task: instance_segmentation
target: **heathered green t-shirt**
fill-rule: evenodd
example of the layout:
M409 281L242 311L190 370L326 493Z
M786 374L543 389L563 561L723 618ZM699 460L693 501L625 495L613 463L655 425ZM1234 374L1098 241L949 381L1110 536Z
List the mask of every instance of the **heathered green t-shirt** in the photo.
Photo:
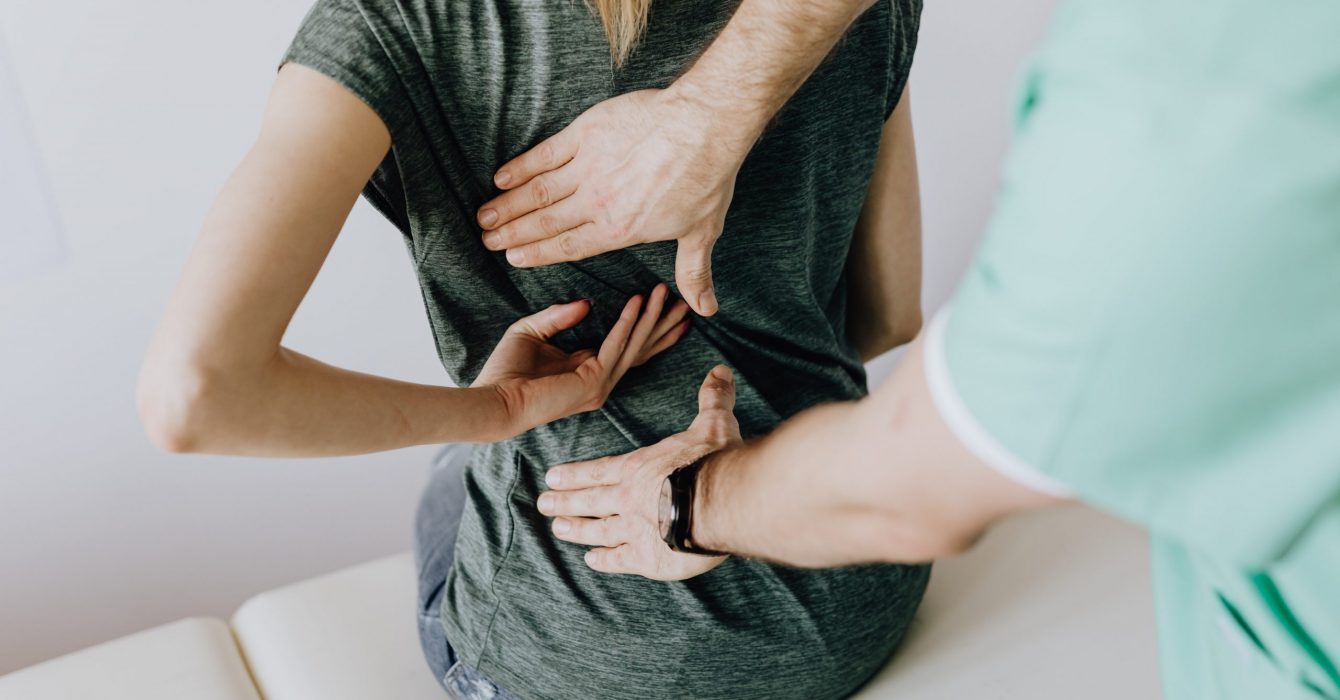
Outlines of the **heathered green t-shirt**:
M871 566L829 571L796 570L735 558L700 578L674 583L594 573L583 562L584 547L556 541L534 504L551 465L630 451L685 429L696 415L697 387L710 367L725 362L737 372L737 413L745 436L766 433L787 417L821 402L858 398L867 392L862 364L847 339L845 265L852 234L877 156L882 126L902 93L914 47L921 3L916 0L882 0L862 16L768 128L741 169L714 263L720 311L700 320L675 347L627 375L603 407L476 450L466 476L468 499L441 611L450 642L466 662L523 698L825 698L846 696L877 670L902 636L925 588L925 567ZM365 195L402 231L414 262L441 360L454 381L469 385L506 327L517 318L557 302L590 297L593 317L555 341L566 349L597 346L628 297L674 278L675 244L646 244L575 263L522 271L483 247L473 213L496 192L491 177L500 165L567 125L589 107L616 94L670 84L726 24L737 3L727 0L656 0L643 41L622 68L615 69L597 17L579 0L320 0L305 20L285 58L335 78L377 111L391 132L393 149L370 182ZM825 464L816 463L815 480L824 479Z

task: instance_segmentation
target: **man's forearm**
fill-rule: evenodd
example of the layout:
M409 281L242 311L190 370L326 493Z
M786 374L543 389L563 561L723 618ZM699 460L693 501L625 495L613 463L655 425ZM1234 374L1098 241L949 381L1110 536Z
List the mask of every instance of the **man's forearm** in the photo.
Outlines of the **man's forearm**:
M919 562L964 550L994 521L1014 511L1048 504L1054 500L1025 488L991 470L963 447L941 418L931 399L923 376L922 342L918 342L890 379L873 394L862 401L822 406L798 415L765 438L709 459L699 477L699 497L695 505L694 539L704 547L804 566L832 566L872 561Z
M743 152L749 149L772 117L805 81L855 19L873 4L874 0L744 0L731 20L691 69L674 83L669 91L695 108L712 114L721 146Z
M715 455L707 460L699 476L693 528L695 541L707 548L804 566L820 567L881 560L897 521L886 517L876 494L882 490L878 470L883 460L873 456L878 450L874 436L857 430L863 410L858 402L820 406L797 416L766 438ZM913 550L908 558L921 561L934 555Z

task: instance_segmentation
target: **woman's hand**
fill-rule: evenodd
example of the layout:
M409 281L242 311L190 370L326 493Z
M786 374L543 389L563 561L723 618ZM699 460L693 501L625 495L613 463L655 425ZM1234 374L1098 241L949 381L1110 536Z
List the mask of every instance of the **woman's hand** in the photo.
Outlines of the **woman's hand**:
M505 408L508 437L566 416L599 408L629 368L642 363L674 344L687 330L687 304L679 300L665 310L668 288L663 282L653 289L644 308L642 295L631 297L598 351L582 350L569 354L548 342L554 335L577 325L590 312L590 302L585 300L552 306L517 321L505 332L471 388L496 390Z
M708 374L699 392L699 415L685 431L628 454L554 467L545 477L552 490L541 494L537 504L541 513L554 518L553 533L561 540L597 547L586 553L586 562L591 568L600 572L634 574L657 580L682 580L706 573L724 561L726 557L693 555L672 551L662 539L659 507L663 482L674 470L692 463L699 458L743 441L734 415L735 389L732 372L724 366L718 366Z

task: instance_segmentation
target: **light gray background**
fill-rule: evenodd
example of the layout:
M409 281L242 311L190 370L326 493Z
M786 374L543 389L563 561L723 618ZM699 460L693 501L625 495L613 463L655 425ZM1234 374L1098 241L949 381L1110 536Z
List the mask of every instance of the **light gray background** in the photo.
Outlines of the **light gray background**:
M241 600L265 589L408 547L412 511L432 447L345 459L285 461L165 455L148 444L134 414L133 388L142 353L211 200L255 135L276 62L308 4L307 0L184 2L179 0L0 0L0 26L67 239L68 257L60 267L18 286L0 287L0 672L193 613L227 617ZM989 213L1008 130L1008 103L1019 62L1043 31L1052 0L928 0L912 86L924 198L928 310L944 301L964 268ZM396 233L367 206L360 203L285 339L291 346L334 364L421 382L443 381L406 254ZM0 210L0 227L16 225Z

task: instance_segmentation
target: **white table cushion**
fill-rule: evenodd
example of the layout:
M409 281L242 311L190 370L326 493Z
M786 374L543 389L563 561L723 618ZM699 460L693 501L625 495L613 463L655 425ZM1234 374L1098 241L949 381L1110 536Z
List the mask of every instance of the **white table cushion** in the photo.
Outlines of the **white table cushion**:
M73 653L0 677L0 700L260 700L228 628L222 621L212 618L189 618L151 629Z
M930 587L908 639L888 667L857 696L862 700L925 700L949 698L977 698L1033 700L1153 700L1160 697L1147 534L1133 526L1088 509L1069 507L1034 513L1005 522L989 534L967 554L935 564Z
M1136 528L1089 510L1073 506L1016 518L993 531L968 554L935 564L929 592L908 639L890 665L857 696L862 700L942 700L948 697L1033 700L1147 700L1159 697L1146 537ZM333 700L379 698L439 700L445 696L430 675L419 649L413 609L415 578L409 554L380 560L258 596L243 606L234 619L237 639L267 700Z
M235 635L265 700L441 700L446 696L428 669L419 646L416 624L416 580L412 558L405 554L378 560L258 595L245 603L232 618Z

